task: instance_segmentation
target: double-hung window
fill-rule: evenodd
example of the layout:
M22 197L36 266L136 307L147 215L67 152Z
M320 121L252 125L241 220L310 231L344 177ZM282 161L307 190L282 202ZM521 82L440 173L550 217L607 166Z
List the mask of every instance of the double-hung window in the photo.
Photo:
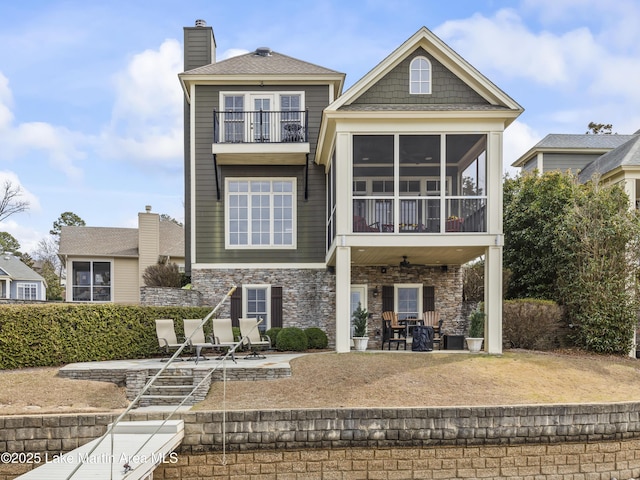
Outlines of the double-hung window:
M295 206L296 189L295 178L255 178L251 179L226 179L226 248L296 248L295 222L296 212Z
M243 316L246 318L262 318L263 322L259 326L260 331L264 332L270 328L271 322L269 313L270 309L270 285L243 285L243 297L244 301L243 308Z
M244 95L224 95L224 111L223 115L224 133L224 142L237 143L245 141L244 103Z

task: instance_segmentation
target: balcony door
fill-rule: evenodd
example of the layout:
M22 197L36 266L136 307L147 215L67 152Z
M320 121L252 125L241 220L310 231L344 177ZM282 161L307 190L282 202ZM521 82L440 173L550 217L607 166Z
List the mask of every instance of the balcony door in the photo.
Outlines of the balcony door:
M251 128L253 132L253 142L273 142L278 140L274 138L275 131L273 125L274 95L272 94L251 94L251 103L253 110L251 124Z

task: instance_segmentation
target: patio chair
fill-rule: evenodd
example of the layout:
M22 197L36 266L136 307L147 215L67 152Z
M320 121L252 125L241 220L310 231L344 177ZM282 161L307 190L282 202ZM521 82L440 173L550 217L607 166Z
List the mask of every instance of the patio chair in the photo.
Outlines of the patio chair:
M190 360L195 360L196 365L200 359L204 360L208 360L208 358L201 354L203 348L209 348L213 349L216 347L211 336L208 341L206 340L202 325L202 319L183 319L184 329L185 335L192 349L195 347L196 351L196 356L189 359Z
M234 337L231 318L212 318L213 334L215 343L218 348L223 348L232 349L238 343ZM235 353L232 353L232 359L235 363ZM223 358L221 356L217 359Z
M261 334L258 325L259 319L253 318L240 318L239 321L240 330L243 343L248 345L251 351L251 353L244 358L247 359L263 359L267 357L258 353L259 349L271 349L271 342L269 336Z
M401 325L398 320L397 313L390 311L385 311L382 315L383 320L382 339L382 343L381 348L384 349L384 344L387 342L389 351L392 343L396 343L396 350L398 350L400 345L403 344L406 351L407 345L407 325Z
M160 350L168 357L170 357L170 350L178 350L183 344L185 340L179 341L175 332L174 323L173 319L155 319L156 328L156 332ZM160 361L168 361L170 358L164 358ZM184 360L178 357L177 360Z
M440 318L440 312L436 311L427 311L423 313L423 321L425 326L431 326L434 332L433 341L434 344L438 343L438 349L441 349L441 345L442 329L443 319Z

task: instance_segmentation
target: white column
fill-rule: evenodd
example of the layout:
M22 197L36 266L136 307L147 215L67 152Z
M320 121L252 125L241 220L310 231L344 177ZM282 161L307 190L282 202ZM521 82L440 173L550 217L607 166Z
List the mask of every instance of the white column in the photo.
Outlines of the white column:
M350 351L350 325L351 321L350 302L351 266L351 251L350 247L342 246L338 245L336 252L336 352L343 353ZM342 241L339 237L338 242Z
M485 251L485 311L486 315L485 322L485 337L484 348L486 352L493 354L502 354L502 299L503 295L502 288L502 252L501 237L496 236L496 242L498 245L487 247Z

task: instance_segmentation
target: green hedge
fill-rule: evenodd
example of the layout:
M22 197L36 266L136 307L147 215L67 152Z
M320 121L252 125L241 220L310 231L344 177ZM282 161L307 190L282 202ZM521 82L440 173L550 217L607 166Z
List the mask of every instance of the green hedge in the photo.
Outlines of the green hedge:
M308 347L308 341L307 337L302 329L295 327L285 327L278 334L276 343L278 351L305 351Z
M0 369L12 369L26 367L53 366L77 362L154 357L160 353L155 330L155 318L174 318L177 335L183 335L182 318L202 318L212 311L211 307L155 307L107 304L90 305L62 304L40 305L0 305ZM205 325L205 333L210 334L211 324Z

